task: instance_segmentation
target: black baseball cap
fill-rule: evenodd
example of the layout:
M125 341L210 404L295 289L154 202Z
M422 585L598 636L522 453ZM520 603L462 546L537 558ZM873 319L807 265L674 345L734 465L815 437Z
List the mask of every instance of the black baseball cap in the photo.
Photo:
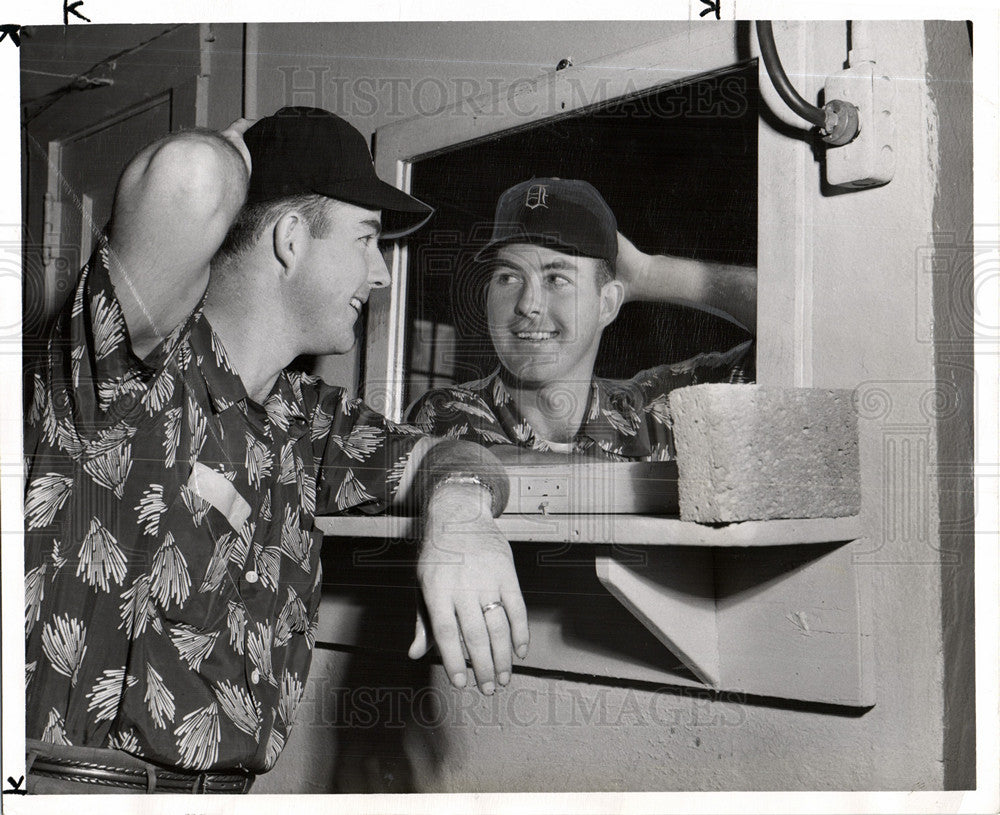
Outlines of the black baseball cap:
M618 250L616 218L600 193L587 181L555 178L532 178L508 189L501 195L496 208L492 236L489 242L475 257L482 261L501 246L513 243L532 243L544 245L567 253L606 260L614 267Z
M382 237L391 239L407 235L422 226L433 213L434 208L378 179L366 140L359 131L342 118L326 110L310 107L284 107L271 116L261 119L245 132L244 139L252 159L252 169L246 203L253 204L301 194L321 194L352 204L383 211Z

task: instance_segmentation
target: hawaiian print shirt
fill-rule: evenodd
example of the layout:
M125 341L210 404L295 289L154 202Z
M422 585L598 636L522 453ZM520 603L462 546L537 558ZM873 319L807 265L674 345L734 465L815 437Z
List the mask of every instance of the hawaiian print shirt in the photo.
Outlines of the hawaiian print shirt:
M335 387L302 373L283 371L263 405L251 401L206 318L198 310L141 363L131 351L124 320L108 274L106 242L101 241L48 345L47 361L34 376L33 400L27 419L26 558L27 736L61 744L114 747L162 764L196 770L240 768L257 773L272 768L288 736L311 661L321 589L320 534L314 527L314 515L357 510L369 513L383 510L393 497L419 434L414 428L396 425Z
M666 396L676 388L707 382L750 382L754 342L750 340L724 352L705 353L678 363L658 366L641 372L630 380L623 381L594 377L583 422L572 442L572 452L599 459L618 461L666 461L675 458L671 419ZM510 444L541 451L553 450L551 444L539 436L517 409L498 369L484 379L430 391L422 396L409 411L410 421L431 435L468 439L485 445Z

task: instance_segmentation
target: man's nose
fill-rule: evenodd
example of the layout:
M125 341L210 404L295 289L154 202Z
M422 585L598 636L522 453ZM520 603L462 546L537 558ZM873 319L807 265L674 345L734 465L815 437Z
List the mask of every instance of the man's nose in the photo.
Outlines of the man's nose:
M390 285L391 281L391 276L387 267L384 257L381 252L377 247L373 247L369 259L368 280L371 288L382 288Z
M514 309L519 316L528 317L540 313L542 309L542 296L541 287L530 279L525 282Z

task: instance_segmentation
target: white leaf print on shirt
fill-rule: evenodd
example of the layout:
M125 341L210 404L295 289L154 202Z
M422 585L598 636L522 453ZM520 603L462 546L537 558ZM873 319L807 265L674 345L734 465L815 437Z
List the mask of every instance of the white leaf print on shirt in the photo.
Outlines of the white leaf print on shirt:
M173 694L163 681L161 676L147 661L146 666L147 683L144 698L148 711L156 726L162 729L166 727L168 722L173 724L175 716L175 703Z
M639 423L639 419L634 409L624 404L621 411L611 406L602 410L604 415L612 426L621 434L635 437Z
M485 441L491 444L510 444L510 439L502 433L486 428L477 427L472 429Z
M354 474L352 469L348 468L345 474L344 478L335 495L336 506L341 510L374 500L373 496L368 492Z
M61 547L60 543L57 539L53 539L53 545L50 555L54 568L54 572L53 576L55 576L67 562L67 558L61 554Z
M120 733L109 736L108 748L115 749L138 756L143 755L138 739L134 731L130 729Z
M182 407L178 406L164 412L164 438L163 445L165 453L164 458L164 465L166 469L174 468L177 453L180 442L181 429Z
M239 531L237 540L235 541L229 555L229 561L234 564L237 568L242 568L246 562L255 533L256 527L256 522L248 520L244 524Z
M125 484L132 467L132 445L122 441L117 447L85 460L82 467L96 483L112 491L119 500L123 497Z
M140 393L146 390L146 385L135 371L131 370L124 375L103 381L99 381L97 386L98 396L98 406L101 411L106 411L119 398L128 393Z
M62 716L56 708L52 708L49 713L48 719L43 731L41 738L42 742L67 746L71 746L71 742L67 738L65 734L65 724Z
M93 331L96 360L102 360L114 351L117 346L123 341L125 324L123 317L117 303L106 298L103 292L99 292L97 296L92 300L93 314Z
M177 743L181 766L197 770L206 769L217 761L219 745L221 736L217 703L213 702L205 707L197 709L186 715L181 723L174 731Z
M510 400L509 394L502 382L499 376L496 376L493 383L493 397L494 403L498 406L506 405Z
M317 486L315 477L302 469L300 473L299 493L300 497L300 507L302 511L309 515L313 515L315 511Z
M324 438L329 434L332 424L332 414L326 412L321 407L317 406L312 415L311 422L310 438L314 442Z
M400 456L386 475L386 482L393 485L393 494L398 488L399 482L405 470L410 458L410 453L408 452Z
M173 533L167 532L164 541L154 556L151 568L151 592L162 607L166 607L171 601L181 607L188 599L191 583L185 557L176 545Z
M29 571L25 577L25 626L26 636L32 631L35 624L40 618L41 603L44 597L44 580L48 564L44 561L40 566Z
M255 545L253 549L254 559L254 568L258 575L262 586L273 592L277 591L280 570L281 550L280 546L263 546Z
M669 410L667 394L659 393L645 405L644 411L652 416L658 423L667 427L672 427L672 418Z
M205 574L199 589L199 593L214 593L220 588L227 574L227 565L230 559L233 548L238 541L231 532L227 532L217 539L214 547L213 554L208 563Z
M265 764L266 769L272 769L284 747L285 741L285 736L276 729L272 728L266 749Z
M295 562L306 572L310 571L310 554L312 546L312 535L299 527L299 515L298 510L293 510L289 504L285 506L280 548L286 556Z
M189 458L192 467L198 459L207 437L207 418L193 398L189 394L188 399L188 428L191 435Z
M164 368L155 378L149 389L143 397L141 403L149 415L153 416L161 411L173 395L175 385L173 376L169 369Z
M349 457L358 461L362 461L369 457L380 445L384 438L384 432L381 428L360 424L353 428L347 436L341 436L334 434L329 434L329 440L342 450Z
M202 663L211 653L219 636L219 631L205 633L185 624L181 624L171 627L170 637L181 658L195 671L199 671Z
M249 482L255 489L259 489L262 481L270 477L273 466L273 456L265 445L257 440L248 430L245 432L246 448L245 464Z
M87 650L86 642L87 630L83 622L66 614L53 619L53 623L46 623L43 628L42 639L42 651L56 672L70 678L71 686L76 686L79 670Z
M275 393L265 401L264 406L267 415L271 423L282 430L287 433L293 411L292 407L277 393Z
M106 592L110 591L109 578L117 585L122 585L126 572L126 559L115 538L101 523L97 517L92 519L90 528L81 545L78 555L79 560L76 572L77 577L82 577L87 584Z
M55 442L61 450L76 461L82 456L86 446L73 424L67 419L63 418L56 420L53 412L54 426L53 430Z
M116 717L126 682L125 667L115 669L105 669L91 690L86 696L90 701L87 708L88 712L96 711L95 721L111 721ZM128 685L134 685L136 681L134 677L128 677Z
M238 729L255 739L259 737L262 724L262 713L260 703L255 700L245 689L238 687L229 680L225 680L213 686L213 690L223 711Z
M272 685L276 687L278 683L273 671L272 662L273 632L272 628L262 623L255 623L255 631L249 633L247 637L247 651L251 661L262 677Z
M274 640L275 647L285 646L291 638L293 632L304 632L308 624L307 610L302 600L291 587L287 587L287 601L276 618Z
M468 403L456 400L451 400L444 403L443 407L449 408L460 411L485 420L491 422L495 421L494 414L488 409L478 404Z
M34 529L46 526L52 523L57 512L64 506L72 491L73 479L56 473L48 473L31 481L25 500L25 520L27 529Z
M82 344L74 348L71 352L71 371L74 388L78 388L80 379L81 367L82 361L86 352L86 346Z
M180 486L180 492L183 503L191 514L195 526L200 526L206 515L211 507L211 504L185 484Z
M215 358L216 364L231 373L236 374L235 370L227 355L221 340L213 330L210 338L211 348Z
M227 626L229 633L229 644L237 654L243 656L245 643L247 622L246 610L240 602L236 601L229 601L227 605Z
M279 689L278 714L288 728L293 723L295 712L302 698L304 686L296 674L290 673L287 669L283 671L281 684Z
M279 455L279 472L278 483L288 485L296 483L297 479L296 462L293 454L294 442L290 441L283 446Z
M147 623L152 621L155 629L159 631L162 627L154 605L151 592L149 575L143 573L133 581L132 586L121 595L123 601L119 606L121 621L117 629L124 629L130 639L136 639L144 633Z
M160 520L167 508L163 498L163 492L164 488L162 484L153 483L144 491L139 503L134 509L138 512L138 523L142 528L144 534L158 537Z

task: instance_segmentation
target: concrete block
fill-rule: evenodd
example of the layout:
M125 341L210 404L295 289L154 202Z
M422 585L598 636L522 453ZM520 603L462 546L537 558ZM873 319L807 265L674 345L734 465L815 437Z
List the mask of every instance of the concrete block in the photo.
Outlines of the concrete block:
M706 523L785 518L841 517L860 513L858 431L852 391L744 385L706 384L679 389L670 393L669 402L673 420L679 475L680 519Z

